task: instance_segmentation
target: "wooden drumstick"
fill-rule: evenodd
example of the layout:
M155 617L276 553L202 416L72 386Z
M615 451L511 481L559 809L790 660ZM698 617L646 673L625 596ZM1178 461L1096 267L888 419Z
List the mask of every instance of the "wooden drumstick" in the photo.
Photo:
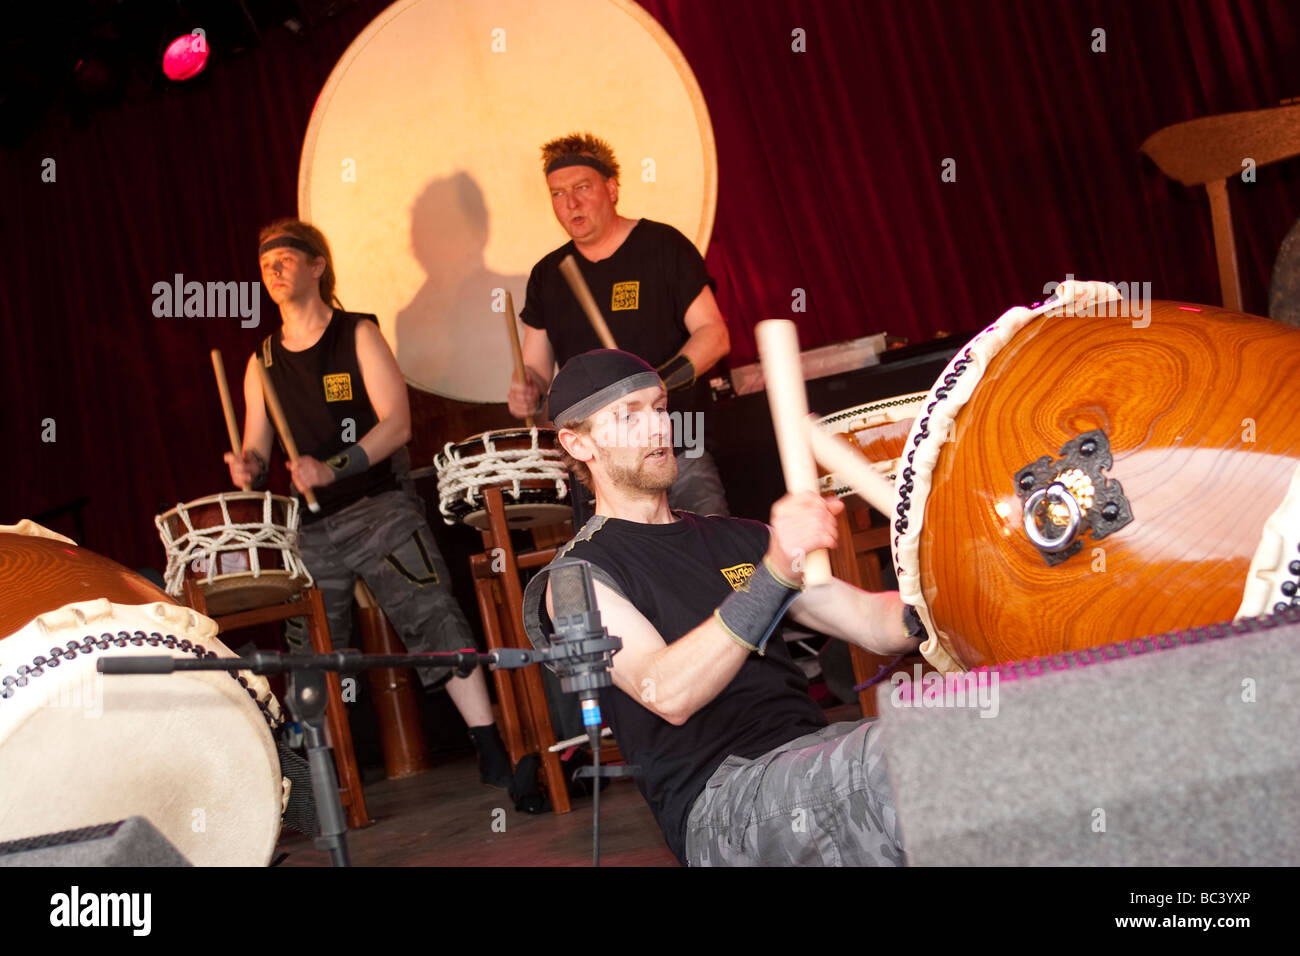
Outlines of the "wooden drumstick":
M585 281L573 256L568 254L560 263L559 268L585 313L593 329L602 343L603 347L609 349L617 349L618 347Z
M296 461L300 456L290 431L288 423L269 376L261 360L255 360L254 364L258 369L266 403L285 449L291 461ZM309 508L313 513L319 513L320 508L313 490L309 488L303 493Z
M512 350L515 378L523 384L527 384L529 380L524 365L519 339L515 312L511 293L507 290L505 294L506 318L508 337ZM526 423L530 428L535 426L535 419L531 414L526 417Z
M236 458L242 458L243 454L237 421L220 351L214 348L211 352L211 358L222 404L232 450ZM242 483L240 489L246 492L252 487L247 483Z
M877 510L889 516L894 514L896 498L893 486L870 466L869 462L847 444L814 424L809 425L809 436L813 454L818 462Z
M756 330L762 369L787 490L792 494L806 491L819 492L818 478L806 432L809 428L807 398L803 379L796 326L791 320L766 320L758 323ZM827 550L817 550L805 556L804 583L814 586L829 582L832 577Z

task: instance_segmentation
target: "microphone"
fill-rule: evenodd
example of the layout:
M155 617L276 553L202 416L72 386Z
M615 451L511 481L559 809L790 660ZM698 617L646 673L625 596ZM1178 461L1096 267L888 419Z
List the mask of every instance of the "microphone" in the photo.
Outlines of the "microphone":
M549 580L552 600L554 633L549 658L560 678L562 691L579 695L584 726L592 749L593 809L593 866L599 866L599 813L601 784L600 755L600 711L597 694L601 688L612 686L612 654L623 646L621 639L609 636L597 607L590 563L580 559L564 559L549 565Z
M596 603L590 564L586 560L568 559L551 564L550 573L554 634L552 641L558 653L553 659L564 693L578 693L581 704L584 726L593 737L593 745L598 747L598 736L601 719L597 692L602 688L612 686L611 655L622 643L617 639L610 640Z

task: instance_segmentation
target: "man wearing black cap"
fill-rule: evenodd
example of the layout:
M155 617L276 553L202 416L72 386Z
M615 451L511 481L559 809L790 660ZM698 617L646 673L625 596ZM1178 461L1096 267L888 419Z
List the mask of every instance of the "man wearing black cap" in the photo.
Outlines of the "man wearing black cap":
M267 337L247 365L244 383L246 414L242 455L225 454L235 486L264 486L273 438L256 363L261 361L277 393L301 457L287 465L299 494L314 488L321 510L317 515L303 509L299 544L303 559L321 593L334 646L348 646L355 580L363 577L410 652L451 651L473 646L472 632L450 589L449 575L424 516L424 505L409 482L410 406L403 377L373 315L346 312L334 306L334 270L328 244L319 229L298 220L282 219L265 226L259 237L259 263L264 284L281 313L282 329ZM481 780L504 789L511 783L511 768L494 720L484 678L478 669L467 678L453 677L449 668L422 667L415 670L428 690L444 687L467 725L479 755ZM285 637L292 650L301 650L308 640L302 619L289 620Z
M728 330L715 300L705 263L693 244L673 227L646 219L634 220L618 215L619 165L609 144L590 134L573 134L547 143L541 151L555 216L573 240L543 258L531 272L521 319L526 327L522 349L528 382L511 382L508 407L520 419L538 411L556 365L601 344L557 266L566 255L573 255L618 345L657 367L669 391L673 412L692 427L687 437L696 439L678 450L678 481L670 491L672 505L704 514L728 514L724 490L711 455L698 440L707 436L702 422L712 403L705 374L730 351Z
M562 368L551 387L547 407L575 471L595 492L596 514L556 556L590 561L603 623L624 645L613 659L614 687L602 690L600 704L629 763L640 767L638 783L676 857L689 865L822 864L897 865L903 850L874 721L828 725L776 630L786 610L801 623L883 655L916 649L920 627L908 627L898 593L867 593L839 581L803 592L801 555L834 545L841 502L808 493L784 496L771 509L771 527L748 520L702 516L669 508L666 492L677 475L662 383L654 368L627 352L599 350L579 355ZM530 581L525 598L525 622L535 643L546 641L552 610L546 572Z

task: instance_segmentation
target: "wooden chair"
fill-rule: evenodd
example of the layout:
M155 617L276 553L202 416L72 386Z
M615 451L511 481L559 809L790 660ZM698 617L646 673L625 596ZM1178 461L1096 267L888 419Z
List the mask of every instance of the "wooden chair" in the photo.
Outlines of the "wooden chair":
M351 828L366 827L370 823L346 713L342 699L340 678L336 672L327 672L328 702L326 712L326 722L336 763L340 787L340 798ZM280 604L213 617L221 634L236 630L298 617L306 618L312 647L314 653L329 653L332 649L329 637L327 619L319 589L310 586L293 599ZM198 612L207 615L207 602L201 589L187 576L184 582L183 601Z
M1227 186L1228 179L1242 174L1246 157L1253 160L1256 169L1300 154L1300 105L1285 105L1279 107L1217 115L1171 125L1154 133L1140 147L1156 164L1164 174L1189 186L1204 185L1209 198L1223 304L1229 310L1242 312L1241 287Z

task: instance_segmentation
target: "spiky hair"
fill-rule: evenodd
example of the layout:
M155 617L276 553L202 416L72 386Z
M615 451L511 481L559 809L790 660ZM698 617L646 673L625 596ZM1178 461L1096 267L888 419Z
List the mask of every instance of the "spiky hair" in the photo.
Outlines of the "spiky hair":
M545 144L541 149L543 170L545 171L552 161L562 156L573 154L588 155L597 159L612 171L612 180L619 181L620 167L611 146L604 140L589 133L572 133L566 136L555 139Z

